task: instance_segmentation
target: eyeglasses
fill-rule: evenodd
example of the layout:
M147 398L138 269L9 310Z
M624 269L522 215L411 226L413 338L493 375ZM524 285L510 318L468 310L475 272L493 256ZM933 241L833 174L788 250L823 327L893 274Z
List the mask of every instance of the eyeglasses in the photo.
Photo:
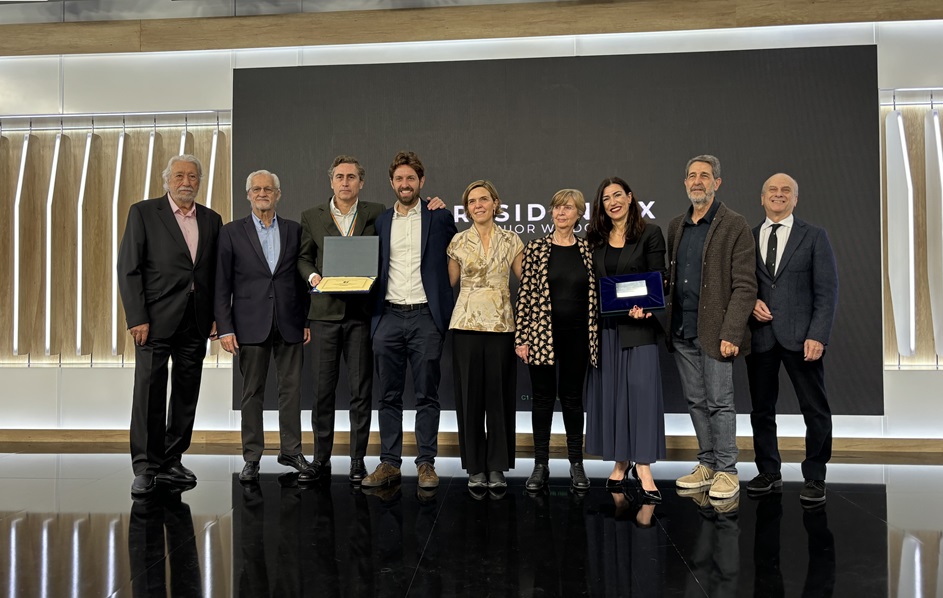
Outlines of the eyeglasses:
M280 190L272 187L255 187L251 187L248 191L252 194L258 194L264 190L268 195Z

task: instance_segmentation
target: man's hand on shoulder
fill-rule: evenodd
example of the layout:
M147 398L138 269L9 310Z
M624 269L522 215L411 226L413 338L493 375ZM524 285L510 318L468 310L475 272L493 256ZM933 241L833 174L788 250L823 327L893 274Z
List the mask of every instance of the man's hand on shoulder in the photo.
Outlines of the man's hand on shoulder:
M427 198L428 203L427 208L431 211L447 208L446 204L437 196L432 198Z

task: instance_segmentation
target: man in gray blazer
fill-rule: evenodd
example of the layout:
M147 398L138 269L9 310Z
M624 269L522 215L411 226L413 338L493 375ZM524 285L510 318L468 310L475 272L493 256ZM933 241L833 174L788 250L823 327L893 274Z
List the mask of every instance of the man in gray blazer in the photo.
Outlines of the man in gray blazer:
M746 485L750 495L764 494L782 485L781 460L777 445L776 406L778 396L780 365L784 366L794 387L806 426L806 457L801 466L805 483L799 497L805 506L824 504L826 467L831 455L832 437L831 415L826 393L823 357L829 339L837 305L838 281L836 262L826 231L794 217L793 213L798 197L798 184L790 175L781 173L772 176L764 183L760 199L767 218L752 231L757 243L755 266L758 289L758 296L750 323L752 331L752 353L746 359L753 408L751 414L756 464L760 473Z
M666 319L670 332L666 335L669 349L673 351L699 445L698 464L692 473L677 479L677 487L699 494L706 487L711 501L733 500L739 494L739 480L737 472L736 413L734 402L733 361L738 355L749 353L750 344L747 323L756 301L755 243L746 220L713 197L721 183L719 159L711 155L699 155L688 161L684 182L692 206L669 223L667 234L669 269L669 288L666 294Z
M350 482L358 485L366 474L364 459L369 439L373 385L373 356L370 328L373 305L370 295L315 294L311 295L308 317L313 341L313 361L315 376L315 399L312 411L312 426L315 437L314 461L312 469L299 475L299 482L311 481L323 475L330 476L331 469L330 460L334 442L335 404L341 357L346 361L350 394ZM320 281L324 265L323 260L324 238L330 236L376 236L375 220L386 208L381 204L358 200L364 184L365 170L354 156L340 155L335 158L328 172L333 195L329 201L303 212L301 220L301 245L297 267L301 275L313 289Z

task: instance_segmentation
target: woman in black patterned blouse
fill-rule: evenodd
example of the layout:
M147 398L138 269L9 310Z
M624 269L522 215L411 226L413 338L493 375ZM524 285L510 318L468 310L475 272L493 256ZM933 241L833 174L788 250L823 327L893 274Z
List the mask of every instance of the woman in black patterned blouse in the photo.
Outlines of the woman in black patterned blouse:
M590 484L582 465L583 423L583 386L588 362L596 366L598 348L596 319L598 303L591 251L585 239L575 236L574 227L587 208L582 192L574 189L563 189L555 194L549 204L555 231L545 237L532 240L525 248L521 282L516 309L516 354L528 365L532 384L532 422L535 450L535 468L526 483L527 490L536 491L544 487L549 477L549 443L555 399L559 396L563 415L572 485L576 490L587 490Z

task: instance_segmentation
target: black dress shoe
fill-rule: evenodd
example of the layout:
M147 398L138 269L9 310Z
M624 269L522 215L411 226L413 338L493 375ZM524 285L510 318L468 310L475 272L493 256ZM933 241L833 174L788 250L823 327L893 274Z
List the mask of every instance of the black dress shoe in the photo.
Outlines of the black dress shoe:
M324 465L317 461L313 461L305 470L300 471L297 478L298 483L308 484L324 480L330 480L331 476L331 468L329 464Z
M591 484L588 478L587 478L583 464L581 462L571 464L570 471L571 482L573 489L580 491L584 491L589 489Z
M533 471L525 483L526 490L533 492L542 489L546 484L549 478L549 469L548 464L536 463Z
M184 484L191 484L196 483L197 479L194 473L178 461L171 463L165 463L161 468L157 475L157 481L166 482Z
M824 480L806 480L803 488L800 492L800 500L803 506L818 506L825 503L826 497L826 485Z
M278 463L295 469L300 472L303 472L311 467L311 464L305 459L304 455L300 453L295 455L288 455L280 453L277 458Z
M348 478L351 483L359 485L367 474L365 464L363 459L353 458L351 460L349 475Z
M239 476L240 481L245 482L257 482L259 479L259 475L260 465L259 461L247 461L244 466Z
M157 487L155 476L150 474L136 475L131 486L131 494L140 496L152 493Z

